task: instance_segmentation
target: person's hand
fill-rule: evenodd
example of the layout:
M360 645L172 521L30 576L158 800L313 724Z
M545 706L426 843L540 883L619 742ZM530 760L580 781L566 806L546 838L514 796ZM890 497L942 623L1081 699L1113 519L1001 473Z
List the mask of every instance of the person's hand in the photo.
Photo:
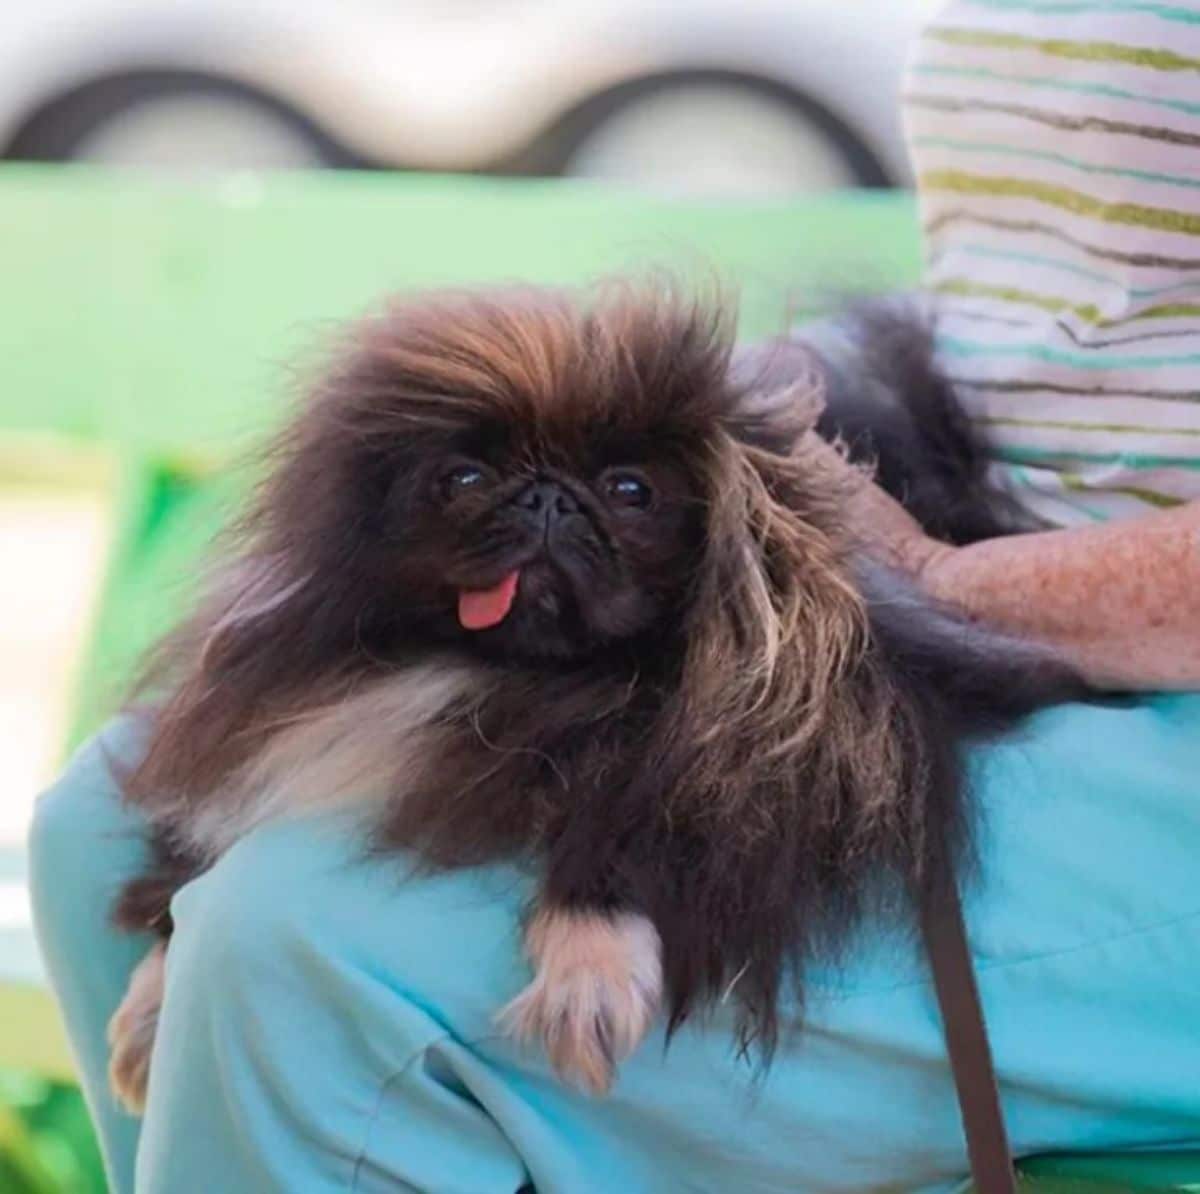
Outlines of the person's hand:
M870 471L850 462L839 448L812 432L803 449L834 477L839 487L849 495L845 511L846 528L865 552L884 563L921 579L932 569L941 567L941 561L955 550L952 546L930 537L908 511L873 481Z

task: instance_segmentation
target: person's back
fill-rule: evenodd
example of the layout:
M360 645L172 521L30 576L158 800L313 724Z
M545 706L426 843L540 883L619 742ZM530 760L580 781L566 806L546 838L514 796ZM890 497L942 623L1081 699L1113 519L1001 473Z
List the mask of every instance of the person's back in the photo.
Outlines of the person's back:
M1050 521L1066 524L1137 513L1200 497L1200 90L1200 8L1188 3L1048 3L1041 0L954 0L940 9L914 49L904 102L927 250L927 284L941 315L945 364L963 384L963 398L1004 461L1001 468L1024 499Z

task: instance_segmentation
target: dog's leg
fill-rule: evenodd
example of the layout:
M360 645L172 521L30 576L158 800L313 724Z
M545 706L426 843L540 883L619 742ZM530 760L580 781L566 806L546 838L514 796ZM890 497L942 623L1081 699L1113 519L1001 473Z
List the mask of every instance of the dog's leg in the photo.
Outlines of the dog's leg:
M133 973L124 998L109 1022L108 1037L110 1048L109 1079L115 1097L129 1112L140 1115L144 1109L151 1056L164 992L166 945L164 940L155 945Z
M506 1032L523 1042L540 1041L560 1077L596 1095L609 1091L617 1065L642 1041L659 1007L662 989L661 939L648 918L632 912L574 908L543 903L530 921L525 934L525 945L536 974L529 986L500 1013L499 1021Z

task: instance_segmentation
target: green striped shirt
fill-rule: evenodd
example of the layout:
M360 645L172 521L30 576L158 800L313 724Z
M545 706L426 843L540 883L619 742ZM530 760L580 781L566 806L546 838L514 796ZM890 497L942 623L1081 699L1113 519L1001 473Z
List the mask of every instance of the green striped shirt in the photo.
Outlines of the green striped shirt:
M939 305L943 364L959 382L970 414L994 447L996 474L1040 514L1063 525L1138 513L1200 498L1200 0L953 0L941 9L916 46L906 82L905 108L926 240L928 286Z

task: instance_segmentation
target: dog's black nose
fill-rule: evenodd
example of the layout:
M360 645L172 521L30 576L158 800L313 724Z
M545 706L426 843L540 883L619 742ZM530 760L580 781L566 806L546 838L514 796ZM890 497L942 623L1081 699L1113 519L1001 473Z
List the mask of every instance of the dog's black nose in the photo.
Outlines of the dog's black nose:
M580 508L578 501L563 487L556 483L548 481L539 481L531 484L514 499L514 504L534 517L548 525L560 518L570 514L578 513Z

